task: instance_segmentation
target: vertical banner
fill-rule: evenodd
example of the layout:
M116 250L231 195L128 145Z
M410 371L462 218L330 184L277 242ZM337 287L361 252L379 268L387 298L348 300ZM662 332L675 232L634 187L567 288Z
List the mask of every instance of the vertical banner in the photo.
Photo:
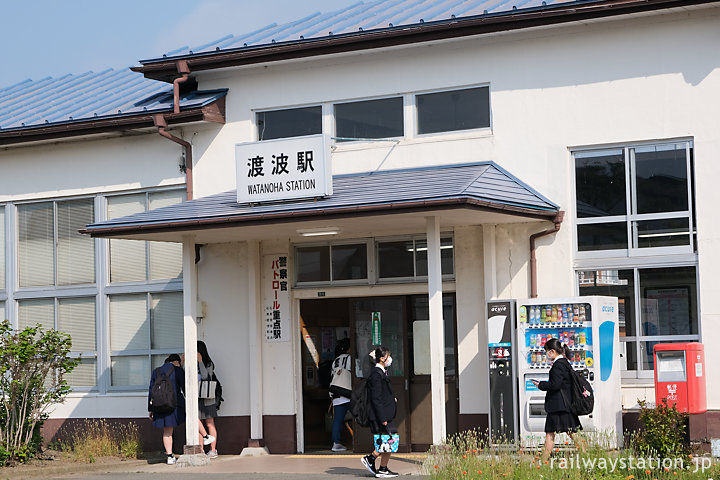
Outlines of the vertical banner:
M372 321L371 325L372 337L372 345L381 345L381 312L372 312Z
M288 283L287 255L265 255L263 263L264 282L265 328L265 338L267 342L285 342L290 341L291 330L290 325L290 309Z

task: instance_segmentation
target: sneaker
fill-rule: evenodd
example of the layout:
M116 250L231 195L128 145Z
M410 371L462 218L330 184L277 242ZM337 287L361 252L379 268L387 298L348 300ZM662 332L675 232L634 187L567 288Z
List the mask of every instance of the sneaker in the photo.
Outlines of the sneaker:
M390 470L386 467L381 466L377 471L375 475L376 478L388 478L397 477L398 475L399 474Z
M218 456L218 454L216 450L211 450L206 453L207 457L212 458L217 458Z
M375 457L371 454L362 457L361 462L366 468L369 472L375 475L377 472L375 468Z
M339 443L334 443L332 449L330 449L334 452L339 452L346 451L347 449L345 446Z
M167 463L168 465L172 465L176 464L177 460L173 455L168 455L167 458Z
M215 437L209 434L204 437L203 438L203 445L209 445L215 441Z

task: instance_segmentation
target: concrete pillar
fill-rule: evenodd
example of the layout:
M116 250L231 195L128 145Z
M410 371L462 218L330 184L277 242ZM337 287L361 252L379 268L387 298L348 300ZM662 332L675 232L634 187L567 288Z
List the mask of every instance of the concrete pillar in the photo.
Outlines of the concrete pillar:
M496 229L495 225L483 225L483 240L484 270L485 302L497 298L496 251Z
M263 379L262 348L263 341L261 323L261 301L261 284L262 283L260 245L259 241L248 241L248 300L247 313L248 327L249 363L247 367L250 374L249 382L250 394L250 438L247 447L241 452L241 456L251 456L267 454L268 452L264 445L263 432Z
M427 241L428 276L429 316L430 342L431 372L432 429L433 444L439 444L446 438L446 423L445 404L446 400L444 371L445 359L444 330L442 295L442 279L440 249L440 230L438 217L426 217Z
M184 236L183 241L183 295L184 325L185 383L186 429L186 439L184 449L184 454L188 455L204 453L199 438L198 392L197 343L197 327L195 319L197 298L197 271L195 263L195 242L193 236Z

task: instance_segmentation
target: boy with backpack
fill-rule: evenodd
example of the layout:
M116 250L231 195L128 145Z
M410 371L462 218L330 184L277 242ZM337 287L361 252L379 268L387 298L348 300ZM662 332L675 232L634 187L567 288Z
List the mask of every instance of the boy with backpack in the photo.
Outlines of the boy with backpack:
M165 363L152 372L149 391L148 404L149 417L154 427L163 428L163 443L167 457L167 465L174 465L177 460L174 456L172 450L173 438L172 438L174 427L183 424L185 420L184 379L184 371L180 367L181 359L178 354L172 354L165 359Z

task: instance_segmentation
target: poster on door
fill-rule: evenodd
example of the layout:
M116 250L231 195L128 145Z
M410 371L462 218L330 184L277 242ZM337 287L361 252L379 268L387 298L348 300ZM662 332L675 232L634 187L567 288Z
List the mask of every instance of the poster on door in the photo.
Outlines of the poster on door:
M290 309L288 285L288 276L287 255L265 255L263 265L264 279L264 288L265 338L266 342L285 342L290 341Z

